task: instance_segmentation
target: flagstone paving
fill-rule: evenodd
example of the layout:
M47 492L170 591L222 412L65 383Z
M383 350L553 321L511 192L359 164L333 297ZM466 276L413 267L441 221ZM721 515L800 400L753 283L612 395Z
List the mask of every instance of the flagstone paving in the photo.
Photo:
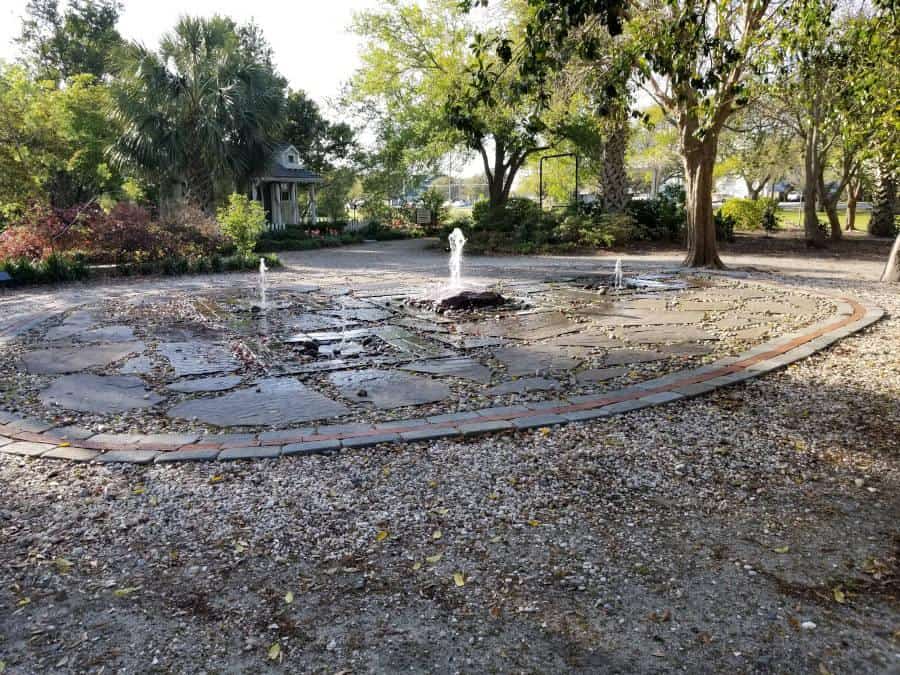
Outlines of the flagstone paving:
M26 372L0 394L0 434L14 451L38 453L26 443L77 446L72 451L47 453L47 457L91 461L95 452L119 452L114 458L148 461L148 453L178 453L187 460L209 459L230 448L229 460L255 456L251 448L277 436L296 453L494 431L595 418L693 396L754 377L808 355L876 319L879 311L854 301L740 280L656 272L649 287L603 293L600 274L565 277L552 267L540 281L496 278L497 287L515 300L500 309L436 314L414 301L433 292L414 275L396 272L390 281L337 272L310 280L289 274L271 276L268 310L251 309L259 299L252 275L237 284L230 280L145 282L90 294L48 304L53 311L12 311L1 329L0 372Z

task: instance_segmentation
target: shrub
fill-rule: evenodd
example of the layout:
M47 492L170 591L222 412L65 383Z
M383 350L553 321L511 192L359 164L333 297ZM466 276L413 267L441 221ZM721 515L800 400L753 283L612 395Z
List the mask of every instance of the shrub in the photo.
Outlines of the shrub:
M726 200L718 210L722 215L733 219L736 230L751 231L765 227L768 219L768 226L774 229L778 224L775 212L778 203L773 200L766 198L754 200L735 198Z
M265 212L261 204L237 193L232 193L229 197L228 205L218 210L217 217L223 231L233 242L239 253L246 256L251 254L258 239L265 228Z
M7 260L0 264L0 269L9 273L15 283L20 285L42 283L54 283L80 280L89 277L89 271L83 262L76 257L63 255L58 253L52 253L43 260L34 260L26 258Z
M592 217L585 215L568 215L556 228L557 237L561 242L583 247L598 248L624 244L634 239L636 231L636 224L634 218L626 213L600 213Z
M733 242L735 239L734 233L735 225L735 219L731 216L723 213L721 209L714 212L714 221L716 233L716 239L719 241Z
M430 210L431 214L431 218L430 227L439 227L446 217L448 211L444 205L445 199L443 195L431 187L430 189L424 192L421 198L422 203L424 208Z
M170 238L169 242L175 246L176 250L168 251L169 255L185 254L209 256L218 251L232 252L234 246L225 235L217 221L195 204L187 202L181 204L167 215L162 221L161 225ZM265 227L265 212L257 202L250 202L262 211L262 222Z

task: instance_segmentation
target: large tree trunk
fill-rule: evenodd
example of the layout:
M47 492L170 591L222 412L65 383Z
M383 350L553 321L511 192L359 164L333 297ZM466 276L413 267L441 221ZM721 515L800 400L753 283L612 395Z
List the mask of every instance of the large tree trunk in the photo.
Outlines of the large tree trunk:
M804 159L804 188L803 193L804 221L804 233L807 245L819 248L824 247L824 234L819 227L818 217L816 208L818 195L817 184L820 172L820 166L817 137L817 130L814 125L810 125L810 129L806 132Z
M900 282L900 234L898 234L893 246L887 263L884 270L881 280L885 282Z
M748 192L748 198L754 201L758 200L762 191L770 179L768 175L757 184L754 184L752 180L744 177L745 184Z
M818 193L820 202L826 213L829 222L830 230L830 236L833 241L838 241L842 239L842 230L837 211L837 205L840 194L840 190L834 193L829 192L825 185L823 176L820 173L818 181Z
M629 129L627 123L618 125L612 130L604 145L604 158L602 172L602 189L605 208L609 211L619 213L625 210L628 204L628 179L625 164L625 160Z
M870 234L878 236L891 236L894 232L894 220L896 200L896 186L893 168L887 158L881 157L877 163L875 187L873 197L872 213L868 229Z
M716 158L717 138L711 131L702 140L696 138L692 133L682 130L682 145L685 179L687 230L687 255L683 264L690 267L704 267L725 268L718 254L712 204L712 193L714 184L713 173Z

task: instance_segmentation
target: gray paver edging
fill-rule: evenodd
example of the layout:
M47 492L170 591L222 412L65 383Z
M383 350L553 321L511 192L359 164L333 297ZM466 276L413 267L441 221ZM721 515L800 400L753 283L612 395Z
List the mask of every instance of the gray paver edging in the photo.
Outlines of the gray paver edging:
M611 392L523 406L489 407L481 410L432 416L372 425L346 425L245 434L227 434L203 437L198 434L127 435L118 438L100 434L69 443L65 431L44 420L22 417L0 409L0 452L24 457L87 462L157 464L193 461L251 460L333 452L343 448L362 448L384 443L410 442L530 429L601 418L697 396L786 367L872 325L884 316L884 310L851 298L822 295L838 306L832 318L806 327L801 333L774 338L736 357L726 357L705 366L674 373Z

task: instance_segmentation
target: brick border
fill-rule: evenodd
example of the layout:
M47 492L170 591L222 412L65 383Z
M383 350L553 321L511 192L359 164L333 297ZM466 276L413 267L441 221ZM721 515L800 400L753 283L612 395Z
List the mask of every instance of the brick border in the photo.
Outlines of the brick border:
M804 328L801 332L776 338L735 357L724 358L703 367L684 370L615 391L563 400L537 402L520 406L494 407L466 412L372 424L325 425L302 429L200 436L196 434L88 434L83 430L57 427L40 419L25 418L0 410L0 453L81 462L124 463L134 464L271 459L286 456L329 453L345 448L361 448L387 443L401 443L457 437L467 437L490 432L531 429L605 417L693 397L772 372L807 357L877 322L885 315L884 309L851 298L821 295L839 306L832 318Z

